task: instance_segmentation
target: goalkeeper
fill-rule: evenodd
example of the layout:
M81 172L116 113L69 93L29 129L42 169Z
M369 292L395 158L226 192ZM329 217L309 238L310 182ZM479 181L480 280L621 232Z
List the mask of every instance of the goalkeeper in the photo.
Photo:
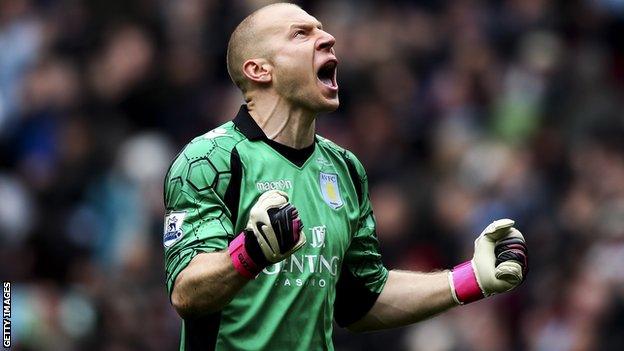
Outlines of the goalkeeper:
M365 170L352 153L315 134L315 118L320 113L335 110L338 106L337 61L333 47L335 40L314 17L293 4L273 4L256 11L240 23L231 36L228 47L227 62L229 75L242 92L246 102L233 120L191 141L176 158L167 173L164 190L166 211L164 230L166 281L172 304L183 319L180 350L305 350L332 349L332 321L355 332L397 327L413 323L453 307L513 289L525 279L527 270L527 252L524 239L511 220L503 219L493 222L476 238L473 258L449 271L428 273L389 271L382 265Z

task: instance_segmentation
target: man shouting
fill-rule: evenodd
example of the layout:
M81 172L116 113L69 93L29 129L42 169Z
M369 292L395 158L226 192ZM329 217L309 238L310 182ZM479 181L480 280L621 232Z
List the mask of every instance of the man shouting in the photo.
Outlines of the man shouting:
M524 239L512 220L502 219L491 223L476 240L474 258L448 271L425 273L387 270L382 264L365 169L352 153L315 134L315 122L318 114L338 109L337 58L334 51L335 38L323 29L319 21L295 5L282 3L264 7L244 19L232 33L228 47L227 64L231 78L242 92L246 102L233 120L191 141L173 162L166 176L164 240L167 284L172 304L184 319L180 350L332 350L332 320L356 332L398 327L419 321L453 307L512 289L524 280L527 269L527 252Z

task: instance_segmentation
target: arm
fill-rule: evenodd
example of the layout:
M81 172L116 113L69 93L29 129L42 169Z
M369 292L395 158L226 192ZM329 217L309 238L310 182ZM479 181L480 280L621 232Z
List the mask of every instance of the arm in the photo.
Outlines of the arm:
M360 190L360 220L344 259L342 270L337 287L334 316L338 325L354 331L362 331L393 328L409 324L429 317L456 305L450 289L447 272L424 273L400 271L387 271L382 262L376 231L376 224L371 205L366 174L360 162L352 154L347 153L347 158L357 172L357 178L352 174L355 184Z
M498 220L490 224L475 241L475 251L472 259L457 266L451 271L428 273L394 271L388 272L383 266L375 232L376 225L371 206L366 174L360 162L352 154L346 153L346 158L357 172L359 183L360 221L344 259L343 268L337 287L334 313L338 324L353 331L366 331L404 326L427 318L444 311L454 306L469 303L488 296L510 290L517 286L525 279L528 265L526 244L521 233L513 227L514 221L507 219Z
M513 289L521 283L526 276L528 264L526 247L522 234L513 227L514 222L510 220L498 220L489 225L475 241L475 253L472 260L457 266L451 272L419 273L395 271L390 272L385 286L370 311L360 319L349 326L351 331L368 331L402 326L420 321L457 305L473 302L482 298Z
M201 253L194 257L186 268L177 276L171 297L171 301L178 314L183 318L188 318L200 313L208 313L220 310L229 303L234 296L249 280L238 272L234 267L229 253L225 251L209 253Z
M228 150L227 143L236 143L233 138L221 139L221 147L214 149L214 140L206 138L198 138L186 146L173 162L166 174L164 185L164 204L166 209L163 238L166 283L172 305L183 318L214 312L225 307L245 284L246 280L252 279L267 265L280 261L305 243L305 236L300 234L301 223L295 208L289 204L287 194L279 192L265 192L250 209L242 209L248 216L247 225L237 226L239 205L238 198L227 196L237 193L229 190L241 187L242 165L235 149ZM230 173L231 177L223 178L218 175ZM256 235L259 229L263 230L264 236ZM240 233L232 240L235 233Z
M457 305L451 293L448 278L448 272L425 273L401 271L391 271L385 286L371 310L360 320L350 325L348 329L358 332L392 328L411 324L430 317Z
M289 203L287 194L279 191L270 191L263 194L251 209L247 229L237 236L230 244L227 251L197 254L176 278L171 296L172 303L178 313L184 318L217 311L226 306L247 281L254 278L263 269L270 264L278 262L289 256L304 245L306 240L302 231L303 227L296 208Z

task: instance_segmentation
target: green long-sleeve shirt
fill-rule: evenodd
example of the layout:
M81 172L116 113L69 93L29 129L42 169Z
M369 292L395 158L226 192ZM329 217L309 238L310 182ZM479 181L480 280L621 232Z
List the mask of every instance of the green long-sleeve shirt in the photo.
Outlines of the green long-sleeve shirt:
M354 155L320 136L316 136L314 144L302 150L295 150L269 140L251 117L244 104L235 119L191 141L174 160L166 176L164 189L166 212L164 227L164 239L167 289L171 293L176 277L197 253L226 250L229 242L245 228L250 210L261 193L274 188L288 193L291 202L299 211L307 238L305 246L290 257L263 270L256 279L249 282L222 311L184 322L180 350L332 350L332 322L335 317L339 325L345 326L359 319L371 308L386 282L388 273L381 261L365 171Z

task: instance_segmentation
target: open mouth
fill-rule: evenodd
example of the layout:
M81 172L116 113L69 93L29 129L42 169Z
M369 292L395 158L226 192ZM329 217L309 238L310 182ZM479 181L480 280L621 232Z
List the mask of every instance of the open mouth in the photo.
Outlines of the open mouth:
M337 61L333 60L329 60L320 67L317 73L317 77L320 82L325 86L333 90L337 90L336 75Z

